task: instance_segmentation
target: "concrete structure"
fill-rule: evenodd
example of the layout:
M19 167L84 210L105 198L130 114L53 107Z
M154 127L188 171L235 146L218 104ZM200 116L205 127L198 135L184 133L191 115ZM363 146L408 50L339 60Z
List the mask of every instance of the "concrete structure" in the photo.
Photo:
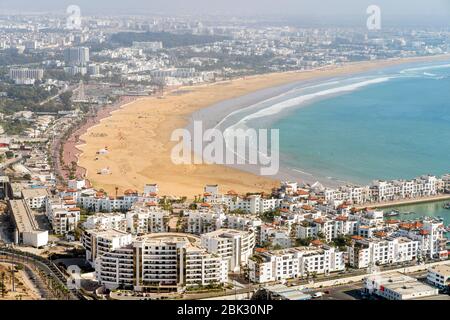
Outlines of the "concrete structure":
M419 242L405 237L390 238L382 239L366 239L359 236L353 236L352 245L347 247L348 262L351 267L358 268L366 268L372 265L384 265L388 264L412 261L418 259L419 249Z
M113 229L125 232L127 229L127 222L125 214L119 213L98 213L88 217L86 221L83 223L83 227L89 230L93 229L100 230L108 230Z
M48 243L48 231L39 229L31 211L27 204L24 200L9 200L8 203L8 209L12 216L15 227L14 236L14 243L32 246L37 248L44 246Z
M440 265L434 266L428 269L427 280L428 282L434 286L439 288L440 289L450 289L450 264L446 264L444 265Z
M132 235L128 233L122 231L116 230L85 230L82 235L81 241L86 251L86 260L94 267L96 259L105 254L112 251L119 249L132 243Z
M251 231L243 231L228 229L221 229L201 235L201 243L203 247L207 249L208 252L216 254L228 262L228 267L231 272L239 272L241 267L247 264L249 257L253 254L253 250L255 246L255 234Z
M409 300L416 299L438 295L438 289L432 287L418 281L417 279L396 272L394 273L379 275L373 275L364 279L364 289L367 294L373 294L388 300Z
M12 68L9 72L9 76L15 83L16 84L34 84L36 80L42 80L44 73L43 69L39 69L19 68Z
M182 291L194 287L215 284L222 284L227 282L227 262L217 255L209 253L201 246L198 238L190 235L173 233L160 233L135 238L132 243L101 255L95 263L97 280L108 288L126 287L138 291Z
M89 54L89 48L85 47L75 47L71 48L67 48L64 52L64 55L65 61L68 65L75 66L84 66L90 61Z
M327 274L333 272L341 271L345 270L345 264L344 253L338 251L333 247L324 246L320 247L299 247L281 250L265 251L259 252L249 259L248 265L249 271L249 277L252 282L257 283L263 283L311 276L315 274Z
M49 195L47 189L43 188L31 188L29 189L23 189L21 193L23 198L31 209L44 209Z

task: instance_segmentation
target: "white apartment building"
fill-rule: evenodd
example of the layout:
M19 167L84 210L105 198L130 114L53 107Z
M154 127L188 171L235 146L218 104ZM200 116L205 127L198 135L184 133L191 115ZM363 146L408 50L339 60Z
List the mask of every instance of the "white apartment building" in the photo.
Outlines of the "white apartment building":
M333 217L324 216L324 217L313 219L307 219L295 225L295 229L294 231L297 238L301 239L314 238L322 235L324 240L330 241L341 236L353 235L357 232L358 226L358 221L350 220L344 216L331 216Z
M70 232L75 230L80 220L80 208L78 208L73 200L65 200L58 198L52 198L48 200L46 206L46 215L50 222L52 226L53 230L55 234L65 235Z
M23 84L34 84L36 80L42 80L44 74L44 70L42 69L17 68L12 68L9 72L9 76L15 83L20 85Z
M96 272L97 280L108 288L131 287L137 291L156 291L160 292L171 291L180 291L198 286L205 286L211 284L223 284L227 282L228 278L227 262L217 255L209 253L200 246L199 239L191 235L172 233L148 235L134 239L132 243L102 255L96 262Z
M284 248L288 248L294 246L295 241L295 237L292 236L291 231L288 227L283 227L275 226L268 224L263 224L259 229L259 233L257 239L258 245L263 246L267 246Z
M95 196L82 196L78 197L78 201L81 207L92 211L99 212L125 211L130 210L134 204L140 200L138 195L130 195L115 197L109 197L102 195L97 195Z
M382 181L374 181L370 187L371 191L371 200L376 202L381 201L389 201L402 199L413 198L437 195L439 190L438 186L440 185L439 179L434 176L423 176L410 180L404 180Z
M446 264L444 265L437 265L432 267L428 269L427 279L428 283L440 289L444 289L445 288L450 289L450 264Z
M320 247L300 247L281 250L269 251L258 253L251 257L248 263L250 280L254 283L263 283L297 278L302 277L307 277L316 274L326 274L345 270L345 264L344 253L337 251L335 247L324 246Z
M122 231L127 231L127 220L125 214L117 213L98 213L88 217L86 221L82 224L85 229L90 229L105 230L114 229Z
M211 232L221 228L224 224L227 217L223 212L219 211L206 211L190 210L185 212L185 216L187 213L187 227L186 232L199 235L205 233Z
M371 266L398 263L412 261L417 259L419 250L419 242L405 237L401 237L381 239L376 238L372 239L366 239L359 236L353 236L352 245L347 247L348 262L351 267L358 268L366 268Z
M433 176L427 176L425 175L411 180L403 180L383 181L379 180L375 181L369 186L343 186L336 189L332 189L328 188L323 191L324 198L327 203L332 204L337 202L342 203L361 204L373 202L379 202L422 197L437 195L439 192L443 180Z
M240 210L244 212L253 214L262 213L273 210L279 208L282 201L282 199L274 198L265 198L260 195L251 195L244 198L235 195L231 195L227 194L223 198L224 203L230 211Z
M228 229L220 229L215 231L201 235L201 244L208 252L216 254L228 262L228 269L232 272L238 272L242 266L247 264L249 257L253 254L253 250L255 246L255 233L251 231L244 231Z
M167 232L169 228L168 223L170 216L170 212L157 207L139 203L139 205L134 205L131 211L127 212L126 215L127 230L133 234L159 233L163 232Z
M446 174L448 175L444 175L442 178L443 183L442 184L443 191L447 193L450 193L450 174Z
M116 250L128 245L132 243L132 235L128 233L122 231L110 229L108 230L85 230L82 235L81 242L86 251L86 260L93 266L95 266L95 262L97 258L98 258L106 253Z
M81 190L86 187L86 181L83 179L79 180L73 179L68 181L68 189L77 190Z
M448 256L448 252L446 249L446 245L447 239L444 234L445 227L443 223L444 222L436 221L430 219L422 222L408 223L401 223L399 226L398 234L409 238L419 242L420 255L432 259L440 258L445 260Z
M187 228L186 232L196 234L201 234L211 232L221 228L224 228L240 230L254 230L262 224L262 220L255 215L245 214L246 215L231 214L226 214L219 210L189 210L184 212L187 217Z
M30 189L23 189L21 192L23 198L27 203L30 208L35 210L44 209L46 205L47 200L49 196L47 189L43 188L32 188Z

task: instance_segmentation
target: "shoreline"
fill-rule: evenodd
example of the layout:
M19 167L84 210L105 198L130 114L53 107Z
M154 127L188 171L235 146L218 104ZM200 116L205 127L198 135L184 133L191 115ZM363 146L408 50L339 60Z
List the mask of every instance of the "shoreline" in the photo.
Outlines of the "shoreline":
M94 186L111 193L118 187L121 192L127 189L141 190L146 183L159 183L161 194L191 197L203 193L203 186L207 184L219 184L223 192L232 189L239 193L254 192L269 192L273 188L279 186L279 180L272 177L263 177L238 169L220 165L175 165L171 162L170 153L172 146L176 144L169 141L173 130L187 127L196 112L207 109L217 104L248 95L258 96L261 90L285 86L303 81L319 80L323 78L356 74L398 65L419 62L430 62L449 59L449 55L432 56L351 63L341 66L335 66L312 70L259 75L209 84L204 84L173 89L167 92L161 97L142 98L116 110L98 124L87 129L85 134L80 137L84 144L75 146L81 151L78 157L78 165L86 169L86 177ZM110 153L96 160L95 155L98 150L107 146ZM91 174L103 168L108 168L111 172L105 175ZM229 108L224 107L227 112L232 112Z
M427 203L439 202L441 201L450 200L450 194L441 194L441 195L429 197L418 198L410 199L396 200L388 202L378 203L373 203L375 204L369 203L364 206L360 206L356 207L356 209L360 209L371 208L375 209L395 207L401 207L401 206L418 204Z

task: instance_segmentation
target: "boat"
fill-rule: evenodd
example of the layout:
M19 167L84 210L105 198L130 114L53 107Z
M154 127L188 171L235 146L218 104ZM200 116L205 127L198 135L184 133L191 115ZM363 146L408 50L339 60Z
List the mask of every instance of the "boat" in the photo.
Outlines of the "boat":
M396 210L392 210L392 211L385 214L385 216L390 217L399 216L400 214L400 212Z
M447 204L444 204L443 208L446 209L450 210L450 203L445 203Z

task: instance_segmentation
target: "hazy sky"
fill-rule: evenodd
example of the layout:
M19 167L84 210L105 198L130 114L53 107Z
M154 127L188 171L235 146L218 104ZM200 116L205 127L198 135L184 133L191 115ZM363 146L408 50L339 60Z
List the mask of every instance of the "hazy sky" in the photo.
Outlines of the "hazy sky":
M61 12L70 4L79 5L85 14L100 13L111 14L148 12L153 13L199 14L208 13L217 14L217 13L254 15L263 14L283 15L287 14L294 15L354 15L361 14L371 4L379 5L386 15L446 15L450 16L450 0L0 0L0 10L46 11Z

